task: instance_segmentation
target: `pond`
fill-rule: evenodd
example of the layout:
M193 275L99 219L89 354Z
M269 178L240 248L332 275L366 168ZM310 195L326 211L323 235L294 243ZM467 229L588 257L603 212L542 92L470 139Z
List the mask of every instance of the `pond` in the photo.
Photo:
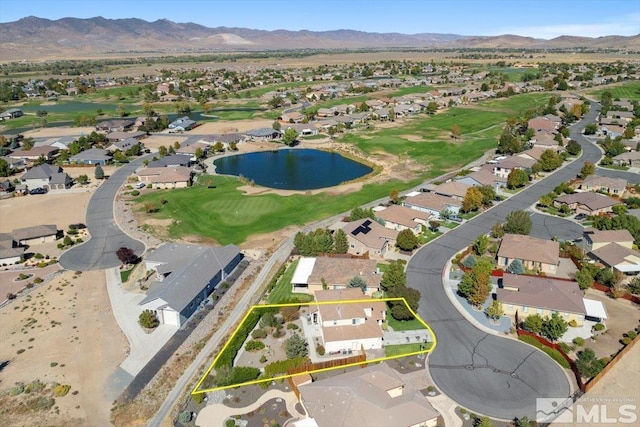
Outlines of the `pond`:
M223 157L214 161L216 173L228 175L242 176L261 186L279 189L296 190L309 190L330 187L364 176L372 171L371 167L344 157L337 153L328 152L310 149L283 149L274 151L257 152Z

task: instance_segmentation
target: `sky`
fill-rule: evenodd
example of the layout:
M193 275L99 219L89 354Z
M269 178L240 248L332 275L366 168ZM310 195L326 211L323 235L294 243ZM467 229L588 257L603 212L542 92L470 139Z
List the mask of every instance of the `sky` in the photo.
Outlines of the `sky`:
M12 22L27 16L35 16L54 20L66 17L85 18L100 16L107 18L138 18L150 21L165 19L181 23L192 22L211 27L224 26L268 30L280 29L317 31L347 29L374 32L398 32L406 34L425 33L443 33L490 36L504 34L511 34L548 39L563 35L596 37L607 35L640 35L640 0L372 0L114 0L0 0L0 22Z

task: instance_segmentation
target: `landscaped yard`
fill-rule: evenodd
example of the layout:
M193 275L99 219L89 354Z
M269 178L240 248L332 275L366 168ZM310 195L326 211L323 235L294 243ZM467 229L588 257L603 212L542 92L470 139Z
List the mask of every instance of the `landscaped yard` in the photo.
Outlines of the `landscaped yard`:
M442 232L434 232L428 229L424 231L418 236L418 237L420 244L423 245L431 241L437 237L443 234Z
M421 329L425 329L425 326L417 319L410 320L406 321L400 321L393 318L389 310L387 310L386 317L388 326L392 328L395 331L417 330Z
M432 343L409 343L411 344L388 345L384 347L385 351L385 356L388 357L400 356L427 350L431 348Z
M295 301L296 300L300 302L308 302L313 300L313 296L308 294L298 293L292 293L292 289L291 280L298 264L299 260L294 260L288 267L274 288L269 294L267 301L270 304L276 304Z

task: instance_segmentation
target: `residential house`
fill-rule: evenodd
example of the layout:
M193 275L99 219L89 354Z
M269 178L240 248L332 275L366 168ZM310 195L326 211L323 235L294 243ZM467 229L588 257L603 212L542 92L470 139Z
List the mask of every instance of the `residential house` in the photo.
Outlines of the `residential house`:
M524 170L529 170L536 162L536 160L518 156L511 156L507 158L500 161L493 166L493 172L495 175L506 179L513 170L517 168Z
M378 272L376 260L370 259L340 258L332 257L301 257L291 280L293 292L314 294L318 291L325 289L346 289L349 282L356 276L360 277L367 285L364 294L370 296L375 292L379 291L382 274Z
M553 132L557 129L559 125L558 125L553 121L546 117L536 117L528 120L528 128L536 131L540 131Z
M453 198L457 200L462 201L464 198L468 189L472 186L471 185L457 181L450 181L445 183L435 186L430 189L431 192L436 194Z
M600 192L623 197L625 193L627 184L627 180L623 179L606 177L597 175L588 175L580 185L580 189L588 191Z
M556 274L559 263L559 243L551 240L545 240L523 235L513 234L505 234L500 245L497 255L497 265L505 269L515 260L519 260L526 269L533 270L547 274Z
M154 188L163 189L185 188L191 185L192 176L193 172L191 168L180 166L176 166L172 167L148 167L137 171L138 178L140 182L152 184Z
M105 135L109 142L113 142L130 139L134 139L138 140L143 139L146 135L146 133L141 131L123 132L125 131L113 131Z
M292 124L283 126L284 131L290 128L295 130L300 136L312 136L318 134L318 130L313 124L309 123L306 124L302 123L297 124Z
M359 288L346 288L334 290L320 290L315 292L315 299L318 304L309 306L309 311L311 323L320 327L321 338L327 354L338 353L348 354L365 350L381 349L383 345L383 337L382 324L386 317L386 302L365 296ZM334 301L336 304L327 304Z
M611 243L616 243L627 248L632 249L633 247L634 239L630 232L626 229L618 230L599 230L592 228L586 228L583 233L585 246L588 251L596 250L608 245Z
M111 143L106 149L111 152L120 151L125 152L141 142L138 139L129 137L124 139L120 139Z
M92 148L81 152L69 158L69 162L77 164L94 165L105 165L112 161L112 155L106 150L96 148Z
M375 212L376 217L383 220L385 227L394 230L401 231L405 229L410 229L416 235L422 233L422 227L428 225L428 222L431 217L429 213L410 208L400 205L392 205Z
M592 258L600 262L606 266L621 273L633 275L640 273L640 252L632 249L625 245L614 242L591 251L588 255Z
M12 119L20 117L24 115L23 111L21 109L17 108L10 108L1 113L0 114L0 121Z
M176 166L190 167L192 164L192 157L189 155L176 154L174 155L168 155L161 158L157 160L149 162L147 166L151 168L164 167L178 167Z
M155 272L155 281L150 285L146 296L139 304L141 310L152 310L157 316L161 324L167 324L180 327L197 311L201 303L207 299L218 285L228 277L242 260L243 256L238 247L234 245L218 247L166 243L147 254L145 258L145 270Z
M11 153L8 157L21 160L28 161L32 162L37 160L42 157L47 161L51 161L58 152L60 150L56 147L50 146L45 146L35 147L35 146L29 150L16 150Z
M283 133L279 131L272 128L259 128L257 129L250 130L244 133L245 136L252 141L270 141L276 139L280 139Z
M169 129L176 132L182 132L190 130L195 127L197 121L191 120L188 116L184 116L172 122L168 126Z
M9 193L14 191L15 190L15 186L13 182L12 181L8 179L3 179L5 180L0 181L0 192Z
M623 123L627 123L631 122L634 118L634 114L633 111L619 111L609 110L607 113L606 117L613 119L619 120Z
M381 225L377 222L368 218L350 222L342 228L347 235L349 246L348 253L358 255L368 254L373 258L383 258L387 251L393 248L397 239L398 231L388 229Z
M73 181L71 177L63 171L58 165L41 164L30 169L22 175L20 181L30 189L38 188L42 188L50 190L59 189L66 189L70 187Z
M25 251L25 247L18 246L12 234L6 233L0 233L0 265L3 266L12 265L20 262L21 261Z
M13 230L12 234L15 241L22 246L28 246L42 243L53 242L58 238L59 232L55 224L47 224L45 225L40 225L22 228Z
M507 273L503 275L502 286L496 290L496 299L502 303L506 316L518 316L518 321L523 321L530 315L537 314L543 317L552 315L555 311L567 322L575 320L578 325L582 325L587 315L582 291L576 282L554 279L547 277L524 275L516 275Z
M476 171L464 176L456 177L455 180L461 183L473 186L484 186L484 185L492 187L496 191L507 186L507 178L496 176L493 172L493 165L487 164Z
M441 219L441 212L448 211L450 215L457 216L461 207L461 202L454 198L428 192L416 192L414 193L410 193L406 199L402 203L403 206L420 211L428 213L436 219Z
M283 113L279 118L279 120L284 122L287 123L302 123L302 122L306 116L298 111L291 111L293 112Z
M110 120L105 120L98 123L95 127L96 131L110 132L114 132L118 131L123 132L132 129L135 124L135 119L112 119Z
M341 427L364 426L389 427L436 427L439 414L419 391L417 384L403 381L397 372L385 363L380 363L303 385L299 387L299 399L308 417L293 423L293 427Z
M633 152L628 152L620 154L614 157L613 160L617 165L623 166L640 168L640 151L635 151Z
M568 194L558 197L554 201L554 206L559 209L562 205L566 205L578 214L583 213L587 215L595 215L612 212L612 207L621 203L620 201L605 195L591 192L577 192L572 194Z

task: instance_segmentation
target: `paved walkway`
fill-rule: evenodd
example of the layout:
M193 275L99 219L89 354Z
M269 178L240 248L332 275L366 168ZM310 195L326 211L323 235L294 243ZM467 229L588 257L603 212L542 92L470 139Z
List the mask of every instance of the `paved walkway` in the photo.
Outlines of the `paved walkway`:
M198 413L195 424L201 427L218 427L223 426L226 419L234 415L244 414L256 410L266 402L275 398L280 398L286 401L287 411L291 414L293 418L305 418L306 414L300 414L295 407L297 400L293 392L284 392L280 390L270 390L258 398L258 400L252 404L242 408L232 408L220 403L208 405Z
M128 356L120 366L123 370L135 377L175 333L178 328L168 325L160 325L151 333L147 333L138 325L138 318L140 311L138 304L146 295L139 293L128 292L123 290L118 267L106 270L107 288L114 315L119 326L128 339L130 346Z

